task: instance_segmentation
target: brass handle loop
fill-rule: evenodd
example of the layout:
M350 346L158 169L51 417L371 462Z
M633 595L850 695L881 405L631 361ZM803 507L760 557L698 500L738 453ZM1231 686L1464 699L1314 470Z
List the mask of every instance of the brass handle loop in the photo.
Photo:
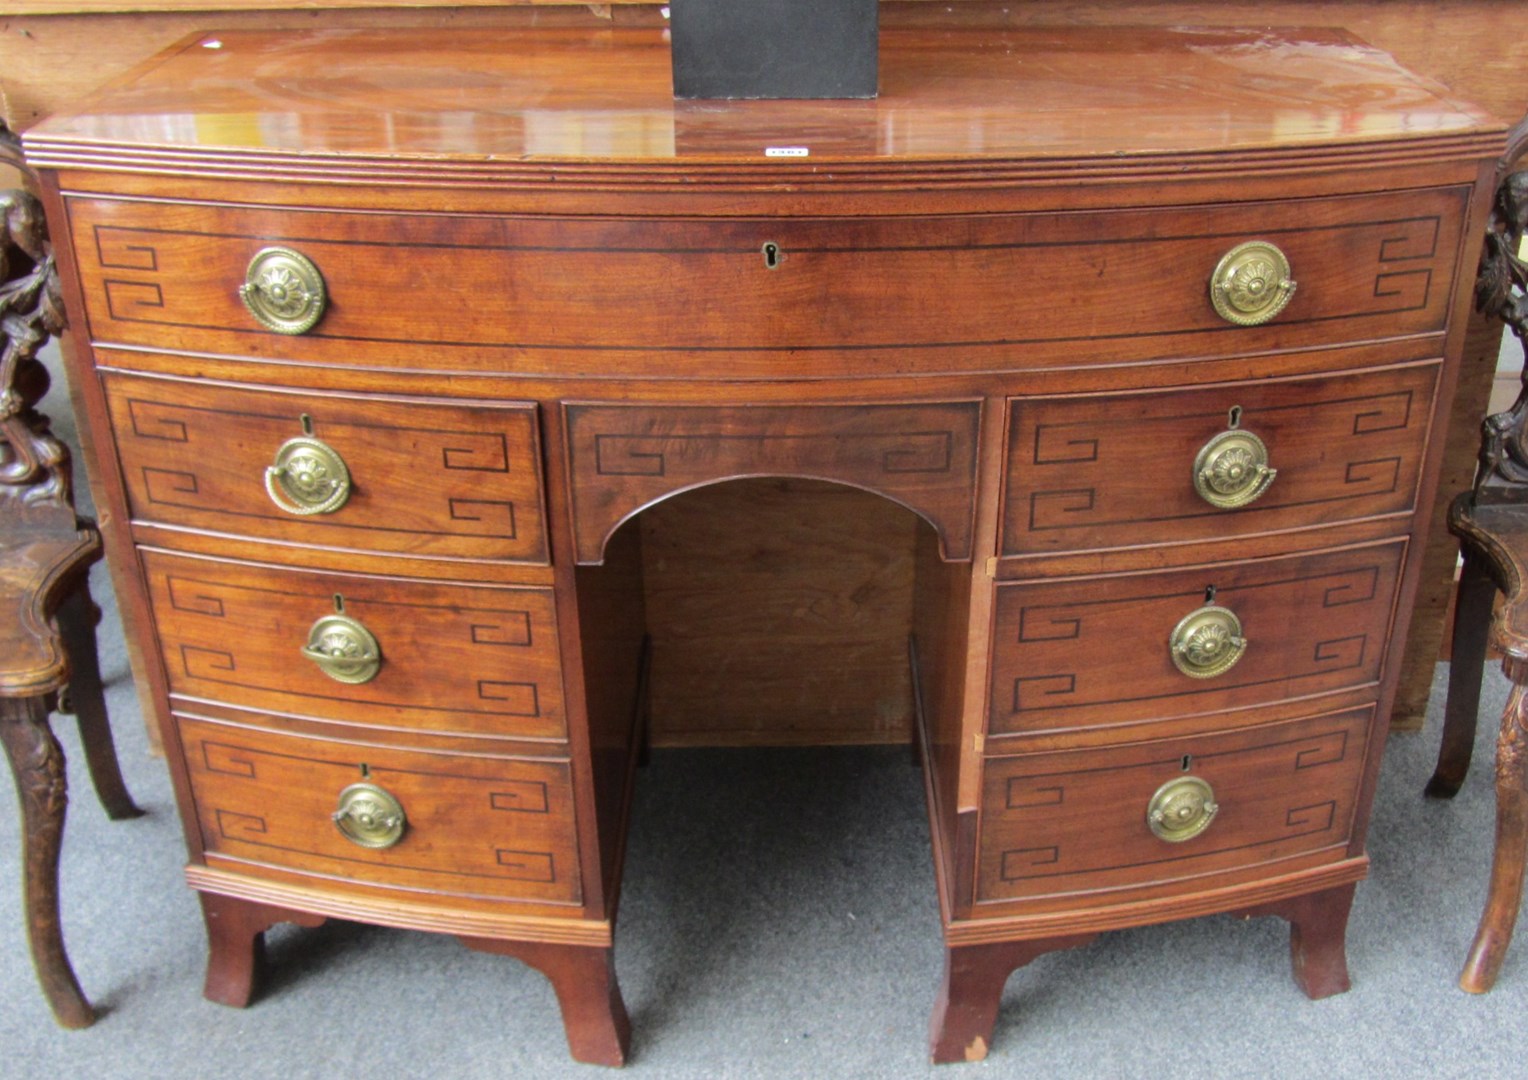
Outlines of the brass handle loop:
M1296 289L1288 259L1278 247L1266 241L1256 240L1239 244L1224 255L1215 268L1210 281L1211 300L1215 310L1226 321L1239 326L1256 326L1272 320L1287 306Z
M332 513L344 505L351 491L351 480L348 468L342 457L330 446L311 436L300 436L288 440L277 450L274 461L265 471L266 490L273 503L286 513L299 516Z
M1231 429L1214 436L1200 449L1193 464L1193 481L1196 492L1210 505L1219 509L1234 509L1248 505L1269 489L1277 474L1277 470L1268 466L1269 456L1266 446L1260 438L1248 431Z
M323 317L327 302L324 280L316 265L300 253L284 247L266 247L256 254L247 266L244 284L239 287L238 294L249 311L262 326L277 333L296 335L306 333Z
M1204 833L1219 811L1211 785L1198 777L1181 776L1164 783L1153 795L1147 808L1147 823L1154 835L1170 843L1180 843Z
M374 784L362 782L351 785L340 793L337 809L331 818L342 835L360 847L383 850L401 841L407 826L406 814L400 801L386 790Z
M1184 674L1197 679L1213 678L1230 670L1241 658L1248 643L1242 632L1240 620L1232 611L1219 605L1205 604L1180 620L1170 636L1170 653L1173 663Z
M310 630L308 641L301 650L302 655L316 663L327 676L341 683L361 684L374 679L381 667L381 652L377 640L365 626L351 617L339 614L329 614L318 619Z

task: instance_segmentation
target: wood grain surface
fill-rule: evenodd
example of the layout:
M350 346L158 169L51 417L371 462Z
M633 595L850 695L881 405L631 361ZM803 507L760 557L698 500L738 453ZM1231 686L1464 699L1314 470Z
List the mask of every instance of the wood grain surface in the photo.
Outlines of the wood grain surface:
M1377 681L1383 666L1404 544L1391 544L1347 551L1244 563L1225 561L1192 571L999 586L994 629L990 731L993 735L1126 724L1137 720L1178 718L1320 694ZM1248 644L1240 662L1217 677L1200 679L1184 675L1172 662L1168 645L1177 622L1209 601L1234 612Z
M912 616L912 538L920 519L885 499L839 485L799 480L757 479L695 490L651 508L621 531L640 531L644 544L646 601L653 648L652 739L655 746L907 742L912 734L906 631ZM739 551L739 528L752 542Z
M186 720L181 723L205 848L213 864L236 859L246 874L267 863L286 870L432 893L453 892L502 898L578 903L580 884L568 765L560 762L438 755L290 737L250 729ZM407 820L400 841L384 849L363 847L346 838L331 820L343 789L363 781L384 789L401 803Z
M406 4L355 0L252 0L17 0L0 19L7 34L0 38L0 104L9 123L23 129L189 33L204 29L377 27L442 27L468 33L490 27L542 25L661 25L657 4L557 5L476 2L450 5L434 0ZM1402 63L1436 79L1461 96L1506 119L1521 113L1528 83L1523 74L1528 47L1519 35L1501 30L1512 21L1512 0L1274 0L1258 5L1257 23L1274 26L1343 26L1396 56ZM903 25L936 19L973 25L1238 26L1248 22L1245 10L1206 0L1135 0L1127 5L1086 0L1036 0L1020 5L964 0L958 3L883 3L882 25Z
M953 226L949 218L669 221L333 212L293 215L283 210L80 198L69 200L92 335L97 343L370 367L464 371L486 352L500 370L573 376L720 374L743 378L862 373L866 356L896 355L903 370L932 371L1098 365L1255 353L1440 332L1448 315L1466 186L1419 193L1272 201L1173 212L1122 210L1092 214L994 213ZM331 301L319 325L300 338L267 333L237 298L248 263L270 244L298 250L320 268ZM1232 326L1207 302L1205 283L1222 256L1251 235L1278 244L1300 285L1286 310L1265 327ZM918 284L936 278L943 288L923 291Z
M1439 367L1429 364L1362 374L1127 395L1084 395L1062 398L1013 399L1010 405L1003 555L1060 552L1143 544L1192 543L1262 532L1316 527L1376 515L1408 514L1414 509ZM1234 426L1262 441L1276 475L1267 490L1252 503L1231 509L1215 508L1197 493L1192 480L1202 447Z
M943 555L954 562L971 559L975 508L975 461L980 402L931 402L909 403L742 405L655 404L625 405L565 404L576 550L580 563L599 563L606 540L616 527L639 511L677 493L725 481L758 476L780 476L830 480L882 496L919 514L938 530Z
M295 394L114 374L104 377L133 518L147 523L334 549L336 563L361 552L470 560L546 563L548 554L541 482L542 463L534 404L508 402L482 403L337 394ZM333 512L303 515L290 512L291 496L280 505L267 493L266 472L289 439L318 438L344 461L350 477L350 496Z
M1355 811L1353 793L1364 757L1367 709L1207 737L1152 742L1080 756L1066 753L993 759L986 771L978 900L987 901L1129 887L1141 883L1143 865L1151 865L1157 886L1176 880L1185 891L1204 890L1207 874L1324 850L1330 860L1342 860ZM1151 834L1146 812L1160 786L1187 775L1209 783L1218 811L1201 835L1171 843Z
M286 572L145 551L143 560L172 694L395 732L420 731L541 740L547 752L558 752L566 731L555 618L550 590L481 588L358 576ZM361 623L378 641L382 663L374 680L350 686L330 678L301 653L314 622L337 611L336 596L345 615Z

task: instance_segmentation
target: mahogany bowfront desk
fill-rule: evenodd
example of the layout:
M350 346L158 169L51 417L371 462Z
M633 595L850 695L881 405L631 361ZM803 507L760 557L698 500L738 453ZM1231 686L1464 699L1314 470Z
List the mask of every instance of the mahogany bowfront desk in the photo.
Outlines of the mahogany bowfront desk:
M265 928L337 917L442 932L531 963L552 979L576 1058L619 1064L630 1029L610 964L628 809L643 734L645 661L640 512L675 494L742 477L814 478L884 496L917 518L910 660L947 957L931 1035L938 1061L985 1054L1004 979L1033 956L1118 928L1226 911L1288 918L1296 979L1312 997L1345 990L1344 937L1419 558L1496 156L1505 128L1337 32L886 30L877 102L674 102L661 31L613 29L461 35L412 31L200 35L27 134L28 157L41 171L75 333L69 364L92 455L111 563L164 736L211 943L207 996L245 1003Z

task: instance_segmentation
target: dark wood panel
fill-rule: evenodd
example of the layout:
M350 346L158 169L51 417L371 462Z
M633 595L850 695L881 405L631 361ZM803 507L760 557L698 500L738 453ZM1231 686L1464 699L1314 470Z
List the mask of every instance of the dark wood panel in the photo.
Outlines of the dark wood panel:
M777 745L908 742L912 735L907 640L912 608L912 537L921 520L904 508L866 492L813 481L754 479L725 483L681 495L646 510L616 533L638 532L642 535L648 624L652 642L652 739L655 746ZM968 563L951 570L969 576Z
M995 611L989 733L996 735L1095 727L1207 713L1365 685L1377 681L1382 671L1405 541L1350 550L1218 565L1168 573L1112 576L1073 581L1000 584ZM1248 645L1239 662L1216 678L1188 677L1172 663L1169 644L1175 625L1202 605L1213 587L1215 604L1235 612Z
M1375 515L1408 513L1413 510L1440 367L1429 365L1347 376L1251 383L1147 393L1011 400L1008 435L1003 554L1015 555L1167 543L1188 543L1252 532L1311 527ZM1195 490L1195 462L1202 446L1231 427L1233 409L1237 427L1261 439L1277 474L1268 489L1251 504L1233 509L1214 508Z
M979 902L1079 892L1101 892L1177 880L1194 892L1206 887L1202 876L1330 848L1334 859L1344 858L1355 811L1356 790L1365 755L1366 731L1373 710L1366 710L1216 735L1160 741L1086 753L1053 753L991 759L985 764L978 883ZM1200 835L1176 843L1153 835L1146 816L1154 794L1163 784L1187 775L1209 783L1218 812Z
M567 732L551 589L474 587L354 576L292 572L145 551L141 555L171 694L380 729L560 740ZM382 660L376 678L357 686L336 682L300 653L315 621L336 611L335 596L343 597L344 614L360 622L377 639Z
M981 406L979 402L928 402L911 404L802 405L572 404L565 405L570 482L577 556L581 563L599 563L607 536L623 521L639 510L673 494L713 483L755 475L831 480L883 495L922 515L939 531L945 558L960 560L970 558L975 504L975 453Z
M103 376L131 512L140 521L297 544L397 555L545 563L548 558L541 481L541 459L535 405L520 403L465 403L330 393L298 393L108 373ZM344 460L352 482L349 498L335 512L298 516L279 507L267 493L265 473L285 441L308 434L318 438Z
M634 529L621 531L612 541L603 567L576 569L574 575L579 628L577 656L581 667L591 776L593 783L605 896L613 901L621 874L636 761L649 725L650 653L644 595L643 560L640 531Z
M1116 211L1085 215L1025 214L822 221L746 219L694 222L359 214L73 199L70 211L95 341L374 366L454 370L466 362L454 349L497 347L510 370L602 375L687 370L695 374L796 372L809 357L813 373L847 370L869 350L931 350L918 367L1021 367L1066 348L1070 365L1251 352L1440 331L1445 323L1465 187L1421 192L1151 212ZM320 267L333 304L314 330L295 338L264 331L236 295L251 257L270 243L298 249ZM1252 237L1278 243L1300 285L1287 309L1265 327L1232 327L1213 311L1207 283L1222 254Z
M225 857L307 873L433 893L579 903L581 888L569 768L563 763L443 755L302 738L184 719L179 722L205 849L211 858ZM408 819L400 841L385 849L364 848L343 836L332 819L342 790L360 782L372 783L398 799Z
M972 627L973 578L978 574L970 567L939 560L937 536L927 524L919 521L915 544L914 601L910 652L914 663L915 719L923 726L913 732L914 745L923 757L938 889L953 908L969 905L969 847L973 837L962 834L962 768L966 745L968 665L971 654L985 652L987 638ZM966 776L974 790L976 777Z

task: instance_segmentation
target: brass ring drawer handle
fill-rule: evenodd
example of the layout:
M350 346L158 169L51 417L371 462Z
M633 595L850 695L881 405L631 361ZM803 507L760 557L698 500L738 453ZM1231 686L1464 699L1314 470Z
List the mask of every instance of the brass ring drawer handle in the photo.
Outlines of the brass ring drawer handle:
M1235 509L1250 504L1268 490L1277 475L1277 470L1269 466L1269 454L1266 446L1258 436L1248 431L1233 429L1218 433L1200 448L1193 464L1193 480L1196 492L1208 504L1219 509Z
M1170 655L1175 666L1186 675L1199 679L1213 678L1230 670L1241 658L1248 643L1242 635L1242 626L1237 616L1227 608L1213 604L1205 604L1180 620L1172 632L1170 640Z
M351 785L342 791L332 819L342 835L359 846L372 849L383 849L393 846L401 840L407 826L406 814L399 800L384 789L374 784L362 782Z
M330 678L345 684L361 684L374 679L381 667L381 653L377 640L365 626L353 618L340 614L329 614L318 619L310 630L308 640L301 650L303 656L313 661Z
M1152 795L1147 812L1147 823L1154 835L1170 843L1179 843L1204 833L1219 811L1211 785L1198 777L1182 775L1164 784Z
M284 247L267 247L256 254L247 266L244 284L239 287L238 293L245 306L262 326L277 333L296 335L306 333L323 317L327 302L324 280L316 265L300 253Z
M1286 307L1296 290L1296 283L1291 277L1290 263L1282 251L1272 243L1256 240L1237 245L1224 255L1215 268L1211 278L1210 291L1213 308L1225 320L1238 326L1256 326L1272 320Z
M288 440L277 450L274 461L265 471L266 490L273 503L284 512L299 516L332 513L344 505L351 493L351 480L348 468L342 457L330 446L312 436L299 436Z

